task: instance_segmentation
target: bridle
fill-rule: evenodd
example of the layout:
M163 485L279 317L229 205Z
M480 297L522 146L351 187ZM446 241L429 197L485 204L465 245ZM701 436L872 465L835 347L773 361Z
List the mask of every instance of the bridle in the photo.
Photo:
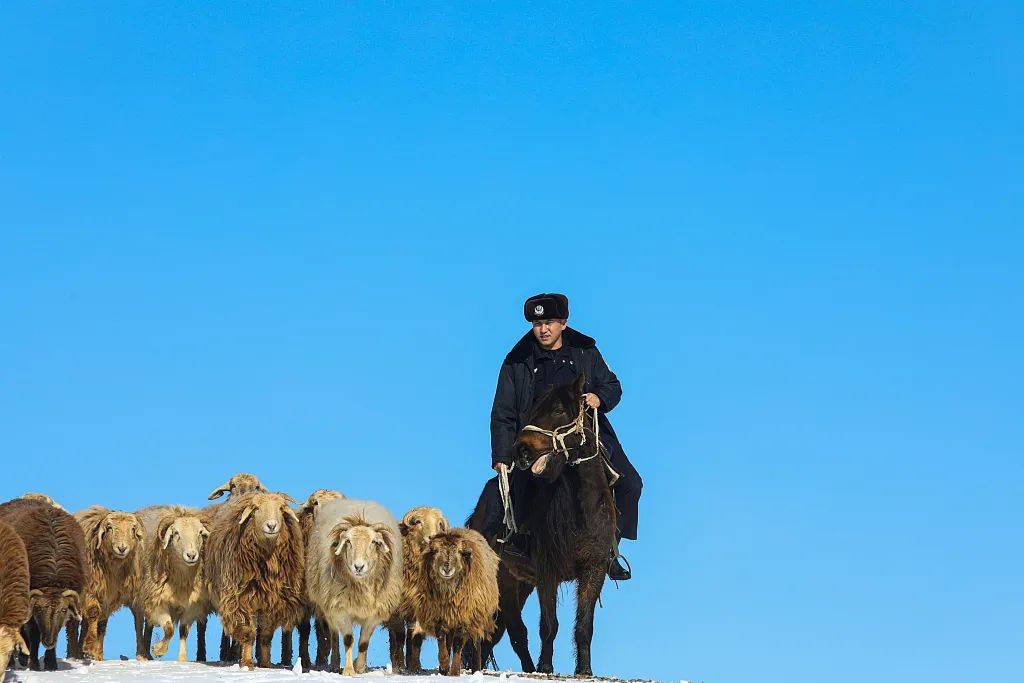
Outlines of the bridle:
M594 454L570 460L569 454L572 449L581 448L587 443L587 429L585 425L585 401L581 399L577 415L572 421L553 430L546 430L534 425L525 425L522 430L539 433L551 438L553 449L537 457L559 453L566 457L566 463L571 466L575 466L598 457L601 453L601 446L599 436L598 408L593 409ZM575 434L580 434L581 442L575 446L570 446L565 442L566 438ZM520 467L525 468L520 462Z

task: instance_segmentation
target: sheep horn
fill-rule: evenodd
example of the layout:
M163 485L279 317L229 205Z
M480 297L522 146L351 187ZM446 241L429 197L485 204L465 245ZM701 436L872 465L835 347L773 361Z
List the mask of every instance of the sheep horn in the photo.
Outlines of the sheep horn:
M216 499L220 497L224 494L230 492L231 489L230 480L223 484L213 490L209 495L208 500L212 500Z
M162 540L162 548L167 549L171 540L173 532L173 525L168 525L168 526L164 533Z
M255 508L251 506L247 506L244 511L238 523L240 525L244 524L251 515L254 512Z

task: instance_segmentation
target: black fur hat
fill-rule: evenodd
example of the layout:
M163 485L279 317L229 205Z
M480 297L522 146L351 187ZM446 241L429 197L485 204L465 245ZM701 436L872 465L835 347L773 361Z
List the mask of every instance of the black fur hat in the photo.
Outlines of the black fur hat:
M529 297L524 304L524 313L526 320L532 323L538 320L569 319L569 300L565 295L557 293L543 293Z

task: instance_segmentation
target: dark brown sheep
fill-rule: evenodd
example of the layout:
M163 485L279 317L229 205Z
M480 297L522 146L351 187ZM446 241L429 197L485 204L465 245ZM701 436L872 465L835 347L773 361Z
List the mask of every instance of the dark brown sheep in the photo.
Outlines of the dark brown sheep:
M497 574L499 559L480 534L470 529L458 528L432 536L413 571L411 592L415 617L420 627L429 635L437 637L440 643L440 673L459 676L462 668L462 650L467 643L474 646L473 670L482 670L481 644L484 638L491 636L495 628L494 616L498 608Z
M41 641L45 648L44 666L46 670L56 670L56 643L58 636L68 619L81 620L84 591L88 576L84 535L80 526L71 514L38 500L16 499L0 505L0 520L10 525L21 538L27 551L30 580L30 597L32 617L24 629L27 633L30 667L39 670L38 647Z
M226 634L241 646L240 664L253 669L253 641L259 628L258 662L261 667L269 667L270 638L276 628L294 628L302 614L305 604L303 535L298 518L289 505L290 499L282 494L254 491L234 496L217 510L210 532L204 569L204 579Z
M31 616L30 593L30 581L27 552L24 543L16 531L4 522L0 522L0 675L6 668L12 652L16 647L24 654L28 654L28 648L21 634L21 629Z

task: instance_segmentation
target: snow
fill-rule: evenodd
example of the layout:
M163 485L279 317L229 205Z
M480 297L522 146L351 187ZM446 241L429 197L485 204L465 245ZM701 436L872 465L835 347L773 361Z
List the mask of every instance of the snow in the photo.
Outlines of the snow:
M343 678L336 674L321 672L301 673L301 667L246 670L237 665L205 664L192 662L180 663L172 661L128 661L110 660L88 664L59 660L59 670L51 672L37 672L26 670L9 670L4 683L140 683L144 682L167 683L204 683L226 681L258 683L285 682L294 683L313 683L320 680L338 683L348 680L364 679L366 683L445 683L459 681L463 683L479 683L486 679L503 682L538 683L537 678L529 678L510 673L486 677L480 672L455 678L441 677L437 674L413 675L393 675L383 669L373 670L352 679Z

